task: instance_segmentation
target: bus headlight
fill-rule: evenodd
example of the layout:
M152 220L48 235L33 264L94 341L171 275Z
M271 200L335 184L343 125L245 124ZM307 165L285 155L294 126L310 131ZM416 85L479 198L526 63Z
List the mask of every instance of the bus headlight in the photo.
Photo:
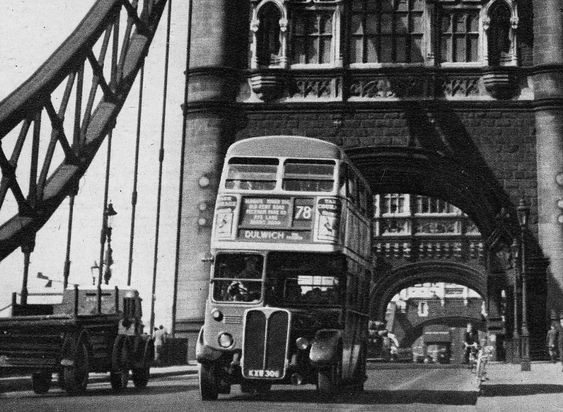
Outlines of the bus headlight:
M220 321L223 319L223 315L221 311L217 309L213 309L215 310L212 310L211 314L214 320L219 322Z
M218 338L218 341L219 345L223 348L227 348L233 345L234 341L232 336L228 333L221 333Z
M310 343L308 339L303 337L300 337L296 339L296 345L299 350L305 350L309 348L310 344Z

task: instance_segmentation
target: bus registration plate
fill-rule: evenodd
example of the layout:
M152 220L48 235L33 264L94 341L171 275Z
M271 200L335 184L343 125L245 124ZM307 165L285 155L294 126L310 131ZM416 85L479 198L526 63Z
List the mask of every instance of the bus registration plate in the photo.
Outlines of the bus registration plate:
M274 370L264 369L266 370L258 369L251 369L249 370L248 371L248 376L251 377L275 378L279 378L280 376L280 371L278 370Z

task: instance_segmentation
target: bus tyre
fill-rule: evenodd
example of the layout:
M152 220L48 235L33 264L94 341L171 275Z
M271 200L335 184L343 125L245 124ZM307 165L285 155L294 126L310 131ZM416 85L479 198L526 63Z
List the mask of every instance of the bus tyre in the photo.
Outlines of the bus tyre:
M198 372L200 395L202 401L216 400L218 397L218 381L216 368L216 364L212 362L207 363L200 363Z
M43 372L37 372L32 374L32 387L33 391L37 394L42 394L47 393L50 388L52 377L51 372L41 371Z
M112 370L110 373L110 378L111 386L114 391L120 391L126 388L129 380L129 354L127 337L122 335L117 337L114 343L112 354Z
M326 396L335 396L340 389L341 385L342 367L342 362L340 358L337 362L329 366L319 368L317 376L317 390L321 395Z
M78 342L74 351L73 358L73 364L69 366L65 366L63 370L63 375L64 387L68 394L72 395L81 393L85 391L88 382L89 366L88 350L84 342Z

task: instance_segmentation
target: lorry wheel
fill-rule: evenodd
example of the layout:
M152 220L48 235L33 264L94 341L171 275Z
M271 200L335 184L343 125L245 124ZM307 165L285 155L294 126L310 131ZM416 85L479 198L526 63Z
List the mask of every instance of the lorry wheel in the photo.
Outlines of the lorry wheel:
M137 367L132 369L132 379L135 387L139 389L145 388L147 386L150 376L150 368L152 363L154 359L154 347L153 343L151 339L144 342L137 342L138 348L138 353L141 346L140 354L143 360L142 367Z
M120 391L126 388L129 380L129 353L126 336L118 336L115 341L112 356L112 370L110 373L110 378L111 386L114 391Z
M142 389L146 387L148 383L150 375L150 367L145 367L143 368L134 368L132 371L132 379L135 387L139 389Z
M52 377L51 372L41 371L43 372L37 372L32 374L32 387L33 391L37 394L42 394L47 393L50 388Z
M335 364L325 367L319 368L317 375L317 390L321 395L328 396L333 396L337 394L341 387L342 375L342 361L340 358Z
M216 364L212 362L208 363L200 363L198 373L200 394L201 400L205 401L212 400L216 400L218 397L218 384L217 380Z
M82 342L79 342L75 350L73 358L73 366L65 366L63 370L63 377L65 390L71 395L80 393L85 391L88 382L89 364L88 353L86 345Z

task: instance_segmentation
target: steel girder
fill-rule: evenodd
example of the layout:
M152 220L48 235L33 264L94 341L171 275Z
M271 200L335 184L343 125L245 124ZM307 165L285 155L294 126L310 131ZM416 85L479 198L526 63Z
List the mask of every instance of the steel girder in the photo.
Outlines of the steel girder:
M44 225L66 197L76 193L79 180L85 173L108 133L112 129L146 55L164 9L166 0L133 0L98 0L75 30L32 76L0 103L0 212L5 203L6 196L10 190L17 203L17 213L0 224L0 261L19 247L33 247L36 232ZM16 136L9 155L4 141L8 135ZM28 138L31 155L21 159L20 154ZM56 167L52 166L57 148L64 158ZM18 180L17 173L22 169L29 182ZM126 21L124 31L120 33L120 21ZM84 88L89 82L90 87L86 94ZM60 102L59 109L55 108L54 102Z

